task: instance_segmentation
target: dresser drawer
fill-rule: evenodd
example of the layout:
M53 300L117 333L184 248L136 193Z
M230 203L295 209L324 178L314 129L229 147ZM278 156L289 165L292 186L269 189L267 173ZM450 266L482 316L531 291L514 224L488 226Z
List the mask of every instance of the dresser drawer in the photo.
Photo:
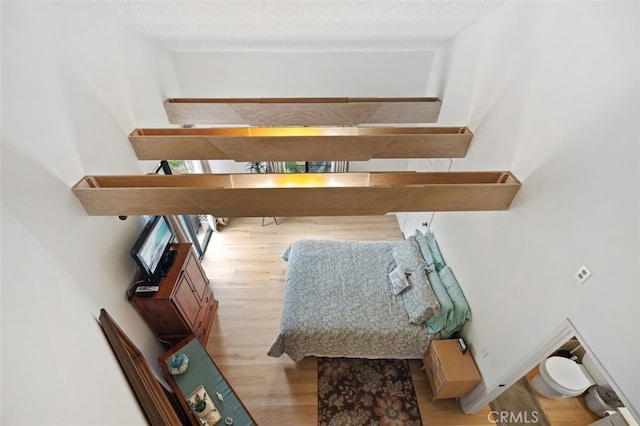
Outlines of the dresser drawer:
M212 322L218 303L214 298L211 290L208 286L203 297L203 304L195 324L194 325L194 333L202 343L206 345L209 335Z

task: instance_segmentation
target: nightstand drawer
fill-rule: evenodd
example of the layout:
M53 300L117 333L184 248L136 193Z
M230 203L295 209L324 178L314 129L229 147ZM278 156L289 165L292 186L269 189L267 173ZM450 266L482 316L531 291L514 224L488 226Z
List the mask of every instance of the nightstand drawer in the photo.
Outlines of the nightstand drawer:
M446 381L441 367L441 361L435 352L430 350L428 351L423 360L423 365L432 389L436 393L443 386Z
M462 354L457 345L457 340L453 339L447 340L436 340L432 342L423 360L424 368L433 393L433 400L447 398L457 398L465 395L469 392L480 382L481 378L470 353Z

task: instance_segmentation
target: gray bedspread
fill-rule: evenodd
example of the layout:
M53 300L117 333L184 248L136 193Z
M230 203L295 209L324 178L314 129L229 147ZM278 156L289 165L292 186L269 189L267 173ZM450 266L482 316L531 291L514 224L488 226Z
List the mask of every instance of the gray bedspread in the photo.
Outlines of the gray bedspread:
M283 310L279 334L269 350L267 355L277 357L285 353L296 362L309 355L322 356L373 358L422 358L433 336L427 333L424 325L416 325L409 323L402 298L393 294L387 277L393 262L392 252L397 242L371 241L367 242L343 241L299 240L290 245L282 257L288 260Z

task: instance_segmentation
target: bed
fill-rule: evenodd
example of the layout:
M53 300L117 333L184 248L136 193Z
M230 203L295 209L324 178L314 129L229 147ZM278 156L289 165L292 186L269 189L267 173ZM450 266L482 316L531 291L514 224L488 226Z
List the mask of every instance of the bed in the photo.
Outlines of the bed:
M448 304L441 304L427 277L437 271L424 258L416 238L412 236L405 241L347 241L299 240L292 243L281 256L287 261L284 301L280 330L268 352L268 356L279 357L285 353L296 362L307 356L412 359L422 359L432 339L439 337L446 331L427 326L427 318L449 318ZM392 277L399 270L406 279L406 286L399 291Z

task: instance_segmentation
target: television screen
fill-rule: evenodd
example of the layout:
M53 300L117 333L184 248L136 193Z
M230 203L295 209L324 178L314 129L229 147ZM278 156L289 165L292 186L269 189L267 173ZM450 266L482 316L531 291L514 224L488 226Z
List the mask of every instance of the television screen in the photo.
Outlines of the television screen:
M147 281L155 283L159 277L164 264L169 247L174 238L173 231L164 216L155 216L147 223L133 247L130 253L142 271Z

